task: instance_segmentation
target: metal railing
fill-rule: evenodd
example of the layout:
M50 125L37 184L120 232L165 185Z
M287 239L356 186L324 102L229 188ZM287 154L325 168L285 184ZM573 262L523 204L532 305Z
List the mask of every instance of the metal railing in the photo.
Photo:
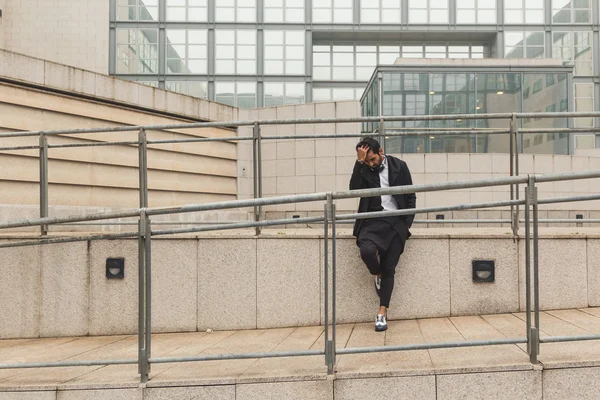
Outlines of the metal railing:
M48 149L109 146L138 146L140 150L140 163L143 155L147 154L148 145L184 143L229 142L252 141L253 167L253 198L263 198L262 159L262 140L287 140L341 138L358 138L366 135L362 133L338 134L288 135L276 135L266 136L261 133L261 126L279 125L376 122L378 127L376 134L379 138L380 143L385 144L384 137L392 137L434 135L439 136L508 134L510 138L508 176L519 176L519 143L522 135L537 133L553 133L600 132L600 128L567 128L527 129L519 128L518 120L529 118L546 119L565 118L600 117L600 112L554 112L550 113L511 113L432 115L337 118L318 118L275 120L210 122L93 128L0 133L0 139L39 136L39 145L33 145L0 147L0 151L39 150L40 196L40 217L48 217ZM188 139L148 140L146 133L151 130L181 130L199 128L239 128L252 126L252 136L202 137ZM409 128L386 127L387 123L414 121L447 121L456 119L467 120L508 120L509 126L505 129L463 128L444 129L423 127ZM125 132L138 132L138 140L107 142L56 144L48 144L48 138L63 135L73 135L93 133L122 133ZM517 237L521 220L518 207L510 205L512 234ZM519 185L510 185L510 200L519 199ZM262 207L257 205L254 209L254 221L265 219ZM591 223L585 220L572 221L567 218L559 221L541 221L551 223ZM415 221L419 223L444 224L451 221L437 222L427 220L427 222ZM48 226L40 226L41 235L47 235ZM97 225L115 225L123 223L110 222ZM175 224L187 224L179 221L166 221ZM505 223L498 220L493 220L488 223ZM260 234L260 227L256 227L256 235ZM470 219L468 223L476 223L479 221ZM455 223L467 223L466 219ZM158 224L167 224L164 220Z
M600 116L600 113L523 113L519 114L462 115L413 117L379 117L249 121L221 123L203 123L29 132L0 133L0 137L40 136L39 146L24 146L0 149L5 150L40 148L40 218L1 222L0 229L39 226L42 234L39 239L2 243L1 248L109 239L138 237L139 300L138 319L138 358L131 359L46 362L11 364L0 364L0 369L125 364L137 364L142 383L148 381L151 364L215 360L324 355L328 373L332 375L337 355L374 352L527 343L531 363L537 363L540 343L580 340L598 340L600 335L539 338L539 264L538 205L543 204L596 200L600 200L600 195L576 196L538 200L536 183L583 179L600 178L600 171L591 171L541 175L518 176L518 151L511 156L510 176L500 178L348 191L318 193L262 198L261 173L261 140L277 139L359 137L363 135L314 135L261 137L260 125L319 123L419 120L506 118L511 120L511 139L517 136L515 119L525 117L575 117ZM358 348L337 349L336 282L336 228L339 223L357 219L418 214L447 211L505 207L513 208L513 233L518 236L519 208L524 207L526 254L526 338L514 338L491 340ZM152 236L255 227L258 234L261 227L322 222L324 229L324 297L325 323L324 348L319 350L210 355L187 357L152 357L151 347L152 277ZM118 144L138 145L139 169L139 208L135 209L65 217L48 217L48 148L111 145L116 143L95 143L71 145L48 145L47 138L55 135L100 132L120 132L138 131L138 142L118 142ZM148 173L147 160L148 144L252 140L254 155L254 199L154 208L148 207ZM502 201L368 213L336 214L335 200L393 194L401 194L509 185L516 189L510 200ZM151 216L191 213L212 210L236 209L244 207L254 208L255 220L228 224L217 223L186 228L156 230L152 228ZM47 237L47 227L51 225L111 220L120 218L138 218L138 231L109 234L57 237ZM253 137L204 138L177 140L149 141L146 135L147 130L252 126ZM262 206L325 201L323 216L269 220L261 219ZM526 199L518 199L518 185L526 185ZM516 150L514 139L511 143L511 151ZM328 286L331 278L331 294Z
M45 362L41 363L0 364L0 369L105 365L120 364L137 364L142 383L148 380L151 364L216 360L324 355L328 373L332 375L337 355L422 349L448 348L527 343L531 363L537 363L540 343L582 340L600 340L600 335L589 335L539 338L539 265L538 204L543 203L595 200L600 199L600 195L578 196L538 200L536 183L581 179L600 178L600 170L557 174L519 176L471 181L465 181L374 189L319 193L181 206L183 207L143 208L128 211L104 213L84 216L54 217L0 223L0 229L5 229L26 226L38 226L126 217L139 216L138 232L108 235L41 239L0 244L0 248L137 236L139 257L139 304L138 359ZM398 346L348 348L337 349L336 344L336 241L336 225L343 220L409 215L436 211L501 207L506 205L525 206L526 311L526 337L491 340L418 344ZM210 355L185 357L151 357L151 315L152 237L160 235L287 224L315 222L324 222L324 281L325 337L323 350L313 350ZM526 184L526 199L495 202L377 212L345 214L336 214L335 201L341 199L470 188L489 187L513 184ZM323 216L265 221L251 221L242 223L164 230L151 230L151 216L195 212L208 210L296 203L311 201L325 201ZM331 294L329 288L329 279L331 279Z

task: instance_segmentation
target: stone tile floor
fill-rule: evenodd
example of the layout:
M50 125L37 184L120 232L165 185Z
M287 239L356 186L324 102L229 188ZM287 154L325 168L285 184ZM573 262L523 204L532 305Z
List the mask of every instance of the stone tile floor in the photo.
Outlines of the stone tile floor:
M525 344L445 349L421 350L337 356L336 376L341 378L422 375L476 371L532 370ZM337 347L384 346L423 343L525 337L525 313L389 321L389 330L383 334L375 332L371 323L346 324L337 326ZM323 356L294 357L159 364L153 364L149 385L174 386L193 384L259 382L285 380L310 380L327 379ZM323 349L323 326L310 326L262 330L226 331L162 334L152 335L152 352L154 357L171 357L209 354ZM132 359L137 358L137 336L122 335L118 336L0 340L0 363L39 362L77 360ZM138 385L137 365L94 366L0 370L0 391L18 388L63 388L134 387ZM540 314L541 336L600 334L600 308L547 311ZM545 368L551 368L600 365L600 340L542 344L540 359Z

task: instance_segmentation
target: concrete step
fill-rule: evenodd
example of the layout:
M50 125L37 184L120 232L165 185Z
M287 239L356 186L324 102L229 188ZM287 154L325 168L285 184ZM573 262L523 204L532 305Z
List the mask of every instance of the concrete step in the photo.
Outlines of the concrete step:
M0 399L68 399L91 398L95 399L186 398L236 399L273 398L359 399L372 398L379 392L382 398L439 399L465 398L526 399L552 398L599 398L600 386L590 380L600 378L600 341L541 344L540 365L531 365L524 345L506 345L377 353L338 356L334 374L328 377L323 356L195 362L153 365L148 385L140 385L136 365L122 365L0 370ZM373 323L343 324L337 328L337 347L342 348L525 337L525 316L521 313L389 321L389 331L380 334L374 331ZM157 334L152 335L152 357L168 357L234 353L323 349L324 342L322 325L273 329ZM128 359L137 357L137 336L115 336L0 340L0 360L4 363L80 360ZM541 312L541 337L600 333L600 307Z

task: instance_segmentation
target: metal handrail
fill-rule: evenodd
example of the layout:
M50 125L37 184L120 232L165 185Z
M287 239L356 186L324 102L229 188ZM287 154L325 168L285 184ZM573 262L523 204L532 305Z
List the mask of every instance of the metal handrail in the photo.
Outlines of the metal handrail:
M139 218L137 232L85 236L45 237L34 240L1 244L0 248L104 239L138 237L139 291L138 367L142 382L147 382L150 364L158 363L220 359L325 355L328 373L333 373L336 355L378 351L398 351L419 348L465 347L514 343L527 343L531 362L536 364L540 343L576 340L595 340L596 336L539 338L539 321L538 224L538 205L563 202L597 200L600 195L576 196L538 200L535 183L582 179L600 178L600 171L593 171L519 176L516 137L534 130L518 130L515 122L519 117L558 118L600 117L600 112L574 112L570 113L528 113L472 114L343 118L322 118L191 123L45 131L0 133L0 138L11 137L40 136L39 146L17 146L18 149L40 149L40 219L0 222L0 229L41 226L43 236L48 225L94 221L122 218ZM513 234L518 237L519 207L525 205L525 210L527 338L508 339L368 348L336 349L336 224L357 219L434 212L511 206ZM329 296L329 284L325 283L325 349L293 352L227 354L177 358L152 358L151 353L151 236L181 233L254 227L259 232L260 227L324 221L324 276L327 283L331 273L332 292ZM439 135L474 134L509 134L511 158L509 177L361 190L318 193L262 198L261 139L283 139L359 137L363 134L340 134L285 136L260 136L260 125L312 124L323 123L353 123L372 122L379 124L378 135L395 136L430 134L437 131ZM252 139L254 152L255 199L170 207L148 208L147 145L169 143L228 141L234 142ZM64 217L48 217L47 201L48 179L48 152L49 148L105 146L117 144L139 146L140 207L135 209ZM372 213L336 214L335 200L341 199L495 186L511 185L511 200L497 202L466 204ZM200 227L164 230L152 230L150 216L228 209L241 207L255 207L255 221L227 224L215 223ZM424 128L422 132L385 131L384 122L450 120L454 119L510 119L510 130L442 130L435 128ZM231 128L252 125L254 135L241 137L201 138L151 141L146 139L146 131L159 130L221 127ZM324 216L260 221L261 206L307 202L324 201ZM138 141L83 143L48 145L47 137L65 134L123 132L138 131ZM87 365L132 364L134 360L95 360L91 361L69 361L42 363L0 364L0 369ZM542 132L577 132L579 128L551 128ZM518 185L527 184L526 199L519 199ZM331 238L331 262L327 256ZM531 245L533 240L533 269L531 263ZM330 314L332 318L332 330L328 330ZM533 235L529 230L533 220ZM582 224L586 220L575 220ZM329 237L329 223L332 233Z
M252 120L219 122L206 122L190 123L122 126L95 128L51 130L29 131L25 132L21 131L0 133L0 138L7 137L15 137L38 136L42 135L49 136L68 134L131 132L142 130L155 130L189 129L198 128L231 128L244 126L263 125L319 124L330 123L353 123L370 122L427 121L433 121L454 120L458 119L469 120L487 119L536 118L546 119L551 118L569 118L600 117L600 112L572 112L520 113L463 114L396 116L357 117L349 118L321 118Z

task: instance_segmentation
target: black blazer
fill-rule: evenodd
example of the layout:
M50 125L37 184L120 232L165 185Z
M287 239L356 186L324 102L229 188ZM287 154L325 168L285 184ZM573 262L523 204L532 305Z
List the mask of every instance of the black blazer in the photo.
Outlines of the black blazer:
M380 187L379 181L377 173L372 172L370 168L367 164L362 164L356 161L351 177L349 186L350 190L354 190ZM412 185L412 178L407 164L403 161L393 156L385 155L389 169L388 174L390 187L397 186ZM416 208L416 196L414 192L405 194L392 195L400 209ZM367 212L369 204L369 199L365 197L360 199L358 213ZM353 235L357 238L365 220L360 219L355 221ZM403 217L407 222L408 229L410 228L414 219L414 214Z

